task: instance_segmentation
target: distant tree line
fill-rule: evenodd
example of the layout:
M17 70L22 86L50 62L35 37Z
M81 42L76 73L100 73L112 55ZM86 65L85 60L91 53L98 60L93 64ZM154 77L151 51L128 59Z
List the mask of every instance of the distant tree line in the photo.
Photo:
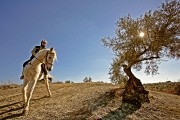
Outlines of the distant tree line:
M70 80L66 80L65 83L74 83L74 82Z

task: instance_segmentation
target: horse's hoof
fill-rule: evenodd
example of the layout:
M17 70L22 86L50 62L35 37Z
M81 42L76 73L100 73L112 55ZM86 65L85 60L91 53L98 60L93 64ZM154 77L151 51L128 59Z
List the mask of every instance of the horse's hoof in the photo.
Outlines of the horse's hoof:
M23 115L27 115L28 111L29 110L23 110L22 113Z
M50 98L53 97L51 96L53 95L50 95L46 97Z

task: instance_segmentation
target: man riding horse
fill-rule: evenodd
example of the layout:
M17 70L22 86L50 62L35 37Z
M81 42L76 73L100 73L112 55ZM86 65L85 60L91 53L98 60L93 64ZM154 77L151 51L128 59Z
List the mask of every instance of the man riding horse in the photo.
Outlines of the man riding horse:
M46 42L46 40L42 40L41 43L41 45L39 46L35 46L31 52L32 54L30 58L30 59L25 62L24 61L23 67L23 71L24 69L24 68L35 56L40 50L45 49L46 49L47 40ZM47 70L45 68L44 64L41 65L42 72L46 75L47 75ZM20 79L24 79L24 76L22 71L22 74L20 78ZM47 78L51 81L52 81L52 77Z

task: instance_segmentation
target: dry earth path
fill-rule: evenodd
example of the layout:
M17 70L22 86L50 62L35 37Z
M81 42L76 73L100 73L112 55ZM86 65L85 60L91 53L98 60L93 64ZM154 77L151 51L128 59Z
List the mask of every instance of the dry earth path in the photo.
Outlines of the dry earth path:
M117 91L114 94L114 90L119 87L111 84L97 83L89 83L67 84L58 84L52 83L50 86L52 93L52 97L50 98L47 97L47 92L44 84L38 84L35 89L33 96L30 102L30 109L27 115L22 115L22 101L21 86L0 86L0 119L29 120L87 120L102 120L100 119L109 120L125 120L123 119L130 120L180 120L180 96L158 92L150 91L150 99L151 103L144 103L140 109L133 109L128 107L128 105L121 103L121 97L117 95L122 91Z

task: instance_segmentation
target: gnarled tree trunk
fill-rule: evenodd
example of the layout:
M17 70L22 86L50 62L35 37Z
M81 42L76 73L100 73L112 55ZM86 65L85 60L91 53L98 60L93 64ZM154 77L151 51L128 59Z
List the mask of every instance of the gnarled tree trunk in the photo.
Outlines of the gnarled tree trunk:
M125 102L140 106L141 106L141 103L148 102L150 102L148 96L149 91L146 91L143 86L140 80L134 76L132 72L131 73L131 68L129 67L126 66L128 65L124 65L123 68L124 68L124 72L126 73L129 78L125 87L125 89L122 100L124 101L122 102Z

